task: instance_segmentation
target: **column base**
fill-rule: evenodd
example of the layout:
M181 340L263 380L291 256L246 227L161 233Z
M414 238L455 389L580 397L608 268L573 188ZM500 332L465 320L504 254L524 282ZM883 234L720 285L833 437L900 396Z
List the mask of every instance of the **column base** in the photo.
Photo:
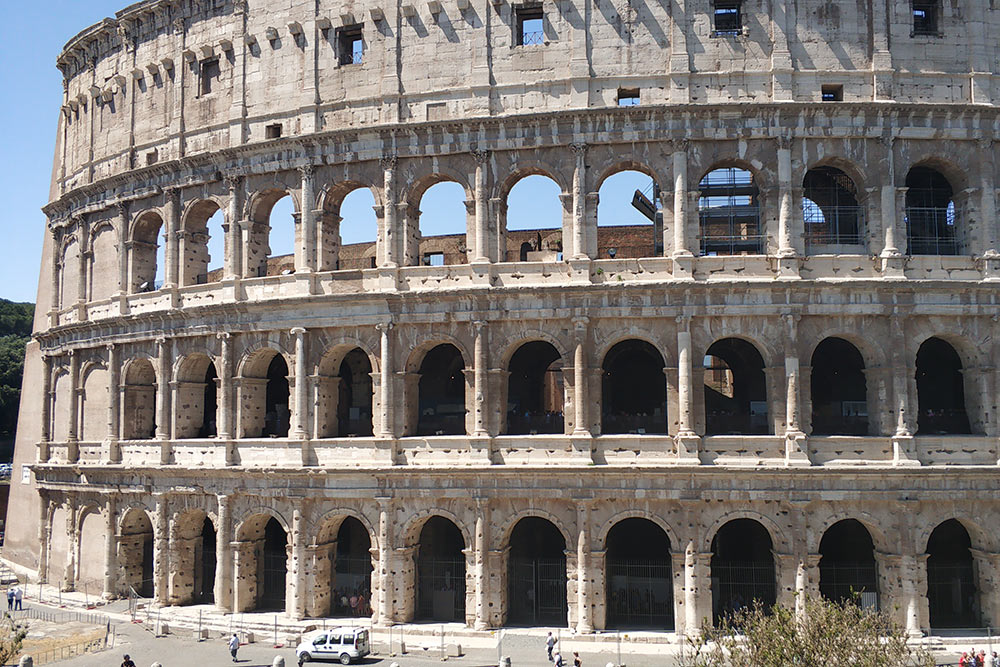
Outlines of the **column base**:
M592 434L585 431L582 432L574 431L570 438L571 449L570 455L572 459L577 460L581 459L591 463L594 462L593 452L594 448L594 443Z
M477 258L470 262L470 266L473 276L474 284L485 286L490 286L492 282L491 267L492 265L488 258Z
M694 281L694 268L695 258L690 252L682 254L675 254L672 258L673 265L672 278L678 281Z
M984 281L993 282L1000 282L1000 255L995 251L987 251L982 258L983 262L983 266L982 273Z
M807 467L812 465L808 455L808 438L802 431L791 431L785 433L785 467Z
M882 254L880 268L884 278L901 280L905 279L905 257L901 255L898 251L891 251Z
M677 463L683 465L701 465L703 462L700 457L701 449L701 437L693 432L687 432L676 435L674 439Z
M907 434L892 436L893 456L893 466L900 467L919 467L921 464L917 456L915 446L915 440L912 435Z
M394 291L398 289L398 268L394 265L384 265L376 269L378 278L377 281L379 290Z
M580 256L566 260L570 270L570 280L574 283L591 283L590 271L591 267L591 259L586 256Z
M800 265L799 258L793 254L789 255L779 255L776 259L777 276L779 280L796 280L801 278L800 273Z
M492 440L486 433L481 434L475 434L470 437L469 444L471 459L468 463L487 465L492 465L495 463L491 446Z

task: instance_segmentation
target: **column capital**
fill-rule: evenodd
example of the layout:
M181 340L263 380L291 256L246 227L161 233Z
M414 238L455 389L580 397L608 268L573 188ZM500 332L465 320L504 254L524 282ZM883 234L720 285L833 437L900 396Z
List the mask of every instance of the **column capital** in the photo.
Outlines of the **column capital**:
M388 170L393 169L397 166L398 158L397 154L389 154L383 155L380 159L380 164L384 170Z
M478 333L483 332L488 326L488 322L483 320L476 320L472 322L474 330Z
M670 152L675 154L679 153L686 154L690 147L690 140L683 138L672 139L667 142L667 147Z
M780 135L775 137L778 149L781 150L790 150L793 142L793 137L789 135Z
M692 317L689 315L680 315L675 317L675 322L677 323L679 331L688 331L690 328Z
M298 169L300 173L303 178L310 178L314 176L315 172L315 166L311 163L306 163L299 166Z
M308 331L302 327L293 327L289 333L294 336L298 337L304 335Z
M218 332L216 335L217 339L221 341L229 341L232 337L229 332Z
M228 173L223 175L223 180L227 187L232 192L240 188L243 182L243 175L235 173Z
M127 202L123 201L119 201L114 204L117 214L124 219L128 219L128 212L129 206Z
M477 165L482 165L486 163L489 159L490 155L490 151L487 149L481 149L477 148L470 151L473 158Z
M584 157L589 147L587 143L571 143L570 146L571 150L575 153L578 158Z
M375 329L381 333L387 333L394 328L394 324L391 320L385 322L375 323Z
M584 331L587 327L589 323L589 318L585 316L577 316L572 318L572 322L575 330L579 332Z

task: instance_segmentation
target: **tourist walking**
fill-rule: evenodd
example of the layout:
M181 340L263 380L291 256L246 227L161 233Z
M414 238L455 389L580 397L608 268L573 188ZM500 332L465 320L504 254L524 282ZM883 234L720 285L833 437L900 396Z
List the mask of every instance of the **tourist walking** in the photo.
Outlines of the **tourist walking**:
M551 631L548 634L545 642L547 651L547 657L548 661L553 662L553 649L555 645L555 639Z
M123 656L123 660L120 667L136 667L134 662L130 657L128 653Z
M8 588L7 593L8 611L13 610L14 602L14 592L13 588Z
M240 643L237 634L234 633L228 644L232 657L233 663L237 662L237 654Z
M22 610L23 591L17 583L14 588L14 610Z
M582 661L580 657L578 652L574 651L573 654L573 667L582 667Z

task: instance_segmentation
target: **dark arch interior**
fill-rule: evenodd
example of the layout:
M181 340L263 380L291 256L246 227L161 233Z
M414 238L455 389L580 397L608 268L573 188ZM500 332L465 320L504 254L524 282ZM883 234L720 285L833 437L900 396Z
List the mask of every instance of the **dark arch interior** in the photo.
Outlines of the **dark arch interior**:
M148 515L140 510L130 510L123 519L119 546L120 562L123 572L123 582L126 595L131 588L141 597L152 598L154 593L153 527Z
M417 605L417 619L429 621L465 622L465 571L464 540L460 531L451 520L436 516L427 520L420 533L416 573Z
M465 435L465 393L464 360L459 350L452 344L441 344L430 350L425 356L419 368L419 412L417 428L417 435Z
M771 432L767 409L766 384L763 359L755 347L747 341L734 338L727 338L715 342L709 348L705 356L704 389L706 435L733 434L767 434Z
M341 363L339 371L338 426L338 433L341 437L360 436L369 436L373 435L372 410L372 400L373 392L370 360L362 350L356 348L347 354Z
M713 601L713 617L717 624L722 617L758 602L766 608L773 607L776 601L775 573L772 552L772 542L766 529L757 521L750 519L735 519L725 524L713 538L711 566Z
M565 538L552 523L539 517L526 517L518 522L511 534L508 567L508 625L565 625L567 619Z
M956 231L956 219L953 188L949 182L940 172L925 166L911 168L906 178L906 213L908 252L912 255L954 255L959 253L959 247Z
M195 562L201 564L200 576L196 576L195 582L194 599L195 603L206 604L214 603L214 590L216 563L216 533L213 522L206 516L203 521L199 544L200 554L196 554Z
M825 532L820 544L820 592L823 597L835 601L854 601L866 608L878 608L879 602L877 571L873 542L870 534L863 524L853 518L837 522Z
M729 255L764 254L764 236L761 229L759 205L759 191L749 170L736 167L727 167L713 170L704 176L700 182L699 215L701 235L701 255Z
M287 554L286 556L287 535L283 527L273 516L268 521L265 527L263 544L258 563L258 610L285 609Z
M507 434L564 433L564 393L561 358L559 353L550 343L543 341L532 341L521 346L511 358L509 365L507 416Z
M663 369L664 361L658 350L647 342L638 340L626 340L615 345L606 354L603 364L602 403L602 433L608 434L623 433L644 433L667 434L666 379Z
M868 435L867 387L863 357L854 345L840 338L826 338L816 348L811 359L812 425L813 433L821 435Z
M806 246L839 244L852 245L861 243L860 235L863 217L863 210L859 204L855 184L843 171L832 167L824 166L809 170L803 180L803 190L802 208L805 227Z
M967 530L958 520L950 519L937 526L928 540L927 553L928 598L930 615L930 625L934 628L981 627L980 596L978 589L975 564L971 551L971 539Z
M203 403L204 411L201 428L199 430L199 437L204 438L215 437L217 433L217 372L213 363L209 363L206 371L204 380L205 384L203 398Z
M918 398L917 433L921 435L932 434L971 434L969 419L965 408L964 385L961 359L953 347L944 340L934 337L927 340L920 346L916 359L916 379Z
M334 570L332 581L332 610L335 615L364 617L371 615L371 577L373 569L370 537L368 531L360 521L353 517L347 517L342 522L338 530Z
M612 528L607 537L606 574L607 600L607 628L631 628L672 629L674 624L670 542L664 530L648 519L630 518L621 521Z
M282 354L276 354L272 359L268 367L265 395L265 415L264 436L287 437L289 430L290 411L289 406L289 395L288 368Z

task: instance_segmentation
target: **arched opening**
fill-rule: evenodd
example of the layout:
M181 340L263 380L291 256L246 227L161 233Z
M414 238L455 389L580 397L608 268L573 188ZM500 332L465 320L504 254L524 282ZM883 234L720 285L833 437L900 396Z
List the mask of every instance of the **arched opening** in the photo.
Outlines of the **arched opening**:
M288 367L283 355L271 349L262 349L253 354L245 363L238 381L239 401L243 408L241 412L241 438L269 437L288 437L290 414Z
M606 546L607 627L616 629L637 628L672 630L674 623L670 541L664 530L648 519L630 518L619 522L608 533Z
M121 572L124 589L123 593L128 594L131 590L141 597L150 598L154 596L153 549L153 528L149 517L144 510L134 508L127 511L121 522L118 546L118 561Z
M295 272L295 252L298 228L294 201L288 192L282 189L270 189L256 194L252 200L250 217L252 222L245 254L247 259L246 274L251 277L258 277Z
M906 178L906 217L908 253L912 255L957 255L960 251L959 239L956 233L956 211L953 188L947 178L935 169L924 166L916 166L909 171Z
M370 360L362 350L356 348L345 356L340 365L338 389L339 393L337 408L338 434L342 437L369 436L373 435L372 410L373 391Z
M961 358L952 346L940 338L932 337L922 343L916 356L916 380L918 399L917 434L971 434L970 424L965 406L964 383Z
M853 519L846 519L833 524L824 534L820 543L820 575L819 590L823 597L834 602L853 601L868 609L879 609L878 576L874 545L871 535L862 523Z
M357 187L345 196L339 206L339 239L334 239L332 226L325 222L321 227L321 256L330 258L323 261L321 269L326 270L342 269L355 270L375 268L377 261L375 250L378 233L378 221L375 212L376 201L370 187ZM338 253L334 253L333 244L339 241L343 244ZM336 262L331 258L336 255Z
M606 434L635 433L667 434L666 383L663 358L657 349L647 342L633 339L619 342L608 351L603 361L602 402L602 422L601 433Z
M825 246L856 246L862 244L861 235L864 224L864 210L859 204L857 187L851 178L841 170L826 165L808 170L803 180L802 210L805 228L806 253L818 251L836 252L836 248L830 249Z
M422 195L419 205L419 250L416 263L425 266L436 266L466 263L468 248L467 240L468 214L465 189L458 183L451 181L441 181L428 188Z
M157 390L156 375L152 363L147 359L137 359L128 365L124 381L125 387L121 428L123 438L127 440L138 440L153 439L156 429L156 408Z
M504 261L561 261L564 246L562 235L563 205L559 198L561 193L559 186L552 178L538 174L530 174L516 182L506 197L506 256L500 259Z
M460 530L448 519L436 516L427 520L420 532L416 569L416 618L424 621L465 622L466 563L464 552L465 544Z
M765 237L760 218L759 190L750 171L735 166L712 170L700 180L699 216L702 255L757 255L764 254Z
M176 390L177 400L175 410L175 437L179 439L196 438L209 438L217 436L217 375L213 361L206 354L193 354L184 359L178 369L177 376L178 380Z
M161 286L163 277L162 249L159 241L160 231L164 225L162 219L156 212L146 212L141 215L134 225L132 233L132 242L128 250L130 264L129 271L131 279L130 292L135 293L153 291Z
M271 516L264 528L264 537L261 547L260 558L258 562L258 598L257 609L262 610L276 609L284 611L285 605L287 562L287 549L288 541L286 531L275 518Z
M981 626L981 602L977 582L975 561L971 552L971 539L965 527L957 519L950 519L936 526L927 543L927 558L928 596L931 628L977 628Z
M709 348L704 359L704 390L706 435L737 434L745 435L770 433L771 429L768 418L766 384L763 358L753 345L741 339L727 338L715 342Z
M288 368L283 355L275 354L268 367L265 394L265 401L264 436L287 437L290 423Z
M119 292L119 277L118 268L120 243L114 227L110 224L102 224L92 232L88 266L86 272L89 280L88 301L95 301L108 298ZM162 258L163 244L160 243L156 259L157 279L162 281ZM121 289L129 291L131 282L127 282Z
M773 545L769 534L762 524L753 519L735 519L722 526L712 541L711 573L713 602L713 621L717 626L722 618L757 602L767 609L774 606L776 600L775 572L772 551Z
M619 171L603 180L598 192L597 229L598 259L632 258L663 256L663 218L659 187L649 175L635 170Z
M181 258L179 282L183 286L215 282L221 279L225 251L224 214L216 202L209 200L201 200L190 207L183 223L184 233L182 237Z
M863 357L855 346L844 339L832 337L824 339L816 348L811 359L812 432L818 435L855 435L860 436L868 434L867 385Z
M441 344L428 351L419 367L417 435L465 435L465 391L464 362L461 352L452 344Z
M214 592L216 565L216 532L212 521L206 516L202 523L200 539L196 553L195 561L200 567L195 581L194 602L202 604L212 604L215 600Z
M354 517L347 517L341 523L337 533L334 566L334 576L331 583L332 589L332 612L338 616L362 617L371 615L371 578L373 570L371 550L371 540L368 532L362 523Z
M564 433L564 387L561 355L550 343L543 341L532 341L520 346L512 356L508 365L507 435Z
M543 625L564 626L567 620L567 603L566 542L561 532L548 520L538 517L526 517L517 522L511 534L508 567L508 625L523 625L532 626Z

